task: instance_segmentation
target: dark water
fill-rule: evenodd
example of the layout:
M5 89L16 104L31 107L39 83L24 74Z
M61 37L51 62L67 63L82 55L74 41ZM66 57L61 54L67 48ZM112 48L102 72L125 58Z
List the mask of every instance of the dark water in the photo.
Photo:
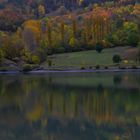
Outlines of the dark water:
M140 140L140 73L110 73L106 74L84 73L61 73L53 74L40 75L0 75L0 140Z

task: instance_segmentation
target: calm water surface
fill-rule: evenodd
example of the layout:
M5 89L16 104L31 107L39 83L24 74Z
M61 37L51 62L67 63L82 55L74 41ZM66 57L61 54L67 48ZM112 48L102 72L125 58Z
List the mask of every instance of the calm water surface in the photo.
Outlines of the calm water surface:
M0 75L0 140L140 140L140 73L110 73L106 74L96 73L49 73L51 74L33 75Z

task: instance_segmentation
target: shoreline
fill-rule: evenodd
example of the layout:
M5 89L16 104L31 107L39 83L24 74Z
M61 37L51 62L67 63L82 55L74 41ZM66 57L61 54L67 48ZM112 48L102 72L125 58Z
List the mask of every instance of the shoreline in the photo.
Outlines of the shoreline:
M128 68L124 69L119 69L116 68L112 69L84 69L86 70L77 69L65 70L67 69L61 70L34 70L25 72L23 71L14 70L4 71L0 71L0 75L5 74L40 74L55 73L107 73L111 72L111 73L126 72L140 72L140 68L134 69L126 69Z

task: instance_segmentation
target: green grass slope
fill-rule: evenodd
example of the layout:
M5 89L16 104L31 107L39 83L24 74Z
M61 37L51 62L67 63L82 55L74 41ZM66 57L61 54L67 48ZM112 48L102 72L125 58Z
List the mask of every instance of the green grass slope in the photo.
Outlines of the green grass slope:
M134 63L135 60L137 55L137 48L127 47L118 47L114 48L104 49L100 54L95 51L96 50L88 51L77 52L69 53L59 54L48 56L48 60L50 61L51 59L52 64L51 68L58 68L62 69L69 68L73 68L78 69L82 67L88 68L91 67L95 67L96 65L105 66L112 66L114 65L112 59L113 55L118 54L123 58L121 59L128 60L128 62ZM46 62L42 65L47 68L49 67L47 62Z

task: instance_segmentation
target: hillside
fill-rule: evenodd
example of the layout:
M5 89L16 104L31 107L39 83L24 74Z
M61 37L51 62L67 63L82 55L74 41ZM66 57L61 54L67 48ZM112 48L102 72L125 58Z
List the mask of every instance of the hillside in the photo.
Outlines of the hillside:
M46 8L47 3L44 1L36 3L30 1L29 5L25 4L23 0L21 3L18 1L9 2L11 1L2 1L3 8L1 4L0 17L0 67L8 66L12 63L18 67L23 68L27 66L28 68L33 65L40 66L44 62L52 61L54 67L67 67L65 66L72 67L87 67L99 65L104 65L108 66L113 64L112 62L112 58L115 52L121 51L122 52L128 52L125 54L123 54L123 60L131 60L135 63L140 60L140 49L138 49L140 47L140 28L139 24L140 18L140 4L134 4L129 5L122 3L116 2L105 2L102 4L92 4L84 8L80 5L74 6L67 8L60 3L60 7L58 9L51 12ZM129 48L123 46L131 46L137 49L132 49L126 50ZM102 56L94 51L95 50L99 52L103 50ZM110 53L104 53L108 52L107 48L112 48ZM51 57L54 56L59 56L59 54L64 57ZM9 60L6 64L4 60ZM69 58L66 54L70 54ZM128 58L129 55L132 59ZM121 48L117 46L122 46ZM122 55L119 53L120 57ZM23 5L20 4L23 2Z
M44 16L49 13L53 13L53 12L58 10L58 11L62 10L62 7L67 10L77 10L78 8L82 8L84 9L86 7L91 6L91 4L96 3L101 4L107 2L115 2L115 4L120 5L124 5L133 4L137 1L131 0L122 0L124 1L119 0L115 1L115 0L77 0L0 0L0 30L9 31L14 31L18 28L17 27L21 25L25 20L33 18L39 18ZM40 13L41 11L41 15L40 17Z

